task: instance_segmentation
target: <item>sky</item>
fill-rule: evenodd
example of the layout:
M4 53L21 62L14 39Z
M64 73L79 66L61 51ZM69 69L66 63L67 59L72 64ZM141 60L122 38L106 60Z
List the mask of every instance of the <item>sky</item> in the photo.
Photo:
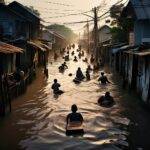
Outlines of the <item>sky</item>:
M32 6L40 12L40 17L46 22L41 22L46 25L47 25L55 23L64 24L62 23L72 22L85 21L89 19L90 20L91 18L84 15L78 14L80 15L66 16L66 15L79 13L87 11L92 10L92 8L96 6L100 6L98 14L99 16L108 10L112 4L113 4L120 0L15 0L17 1L24 5L28 6ZM66 25L69 27L75 32L77 33L83 30L83 26L86 24L73 24L69 25ZM9 3L13 1L14 0L5 0L7 4L8 3ZM91 16L93 16L93 12L88 12L87 14ZM104 21L104 20L100 23L99 21L99 25L100 25L105 22ZM91 26L92 28L92 23Z

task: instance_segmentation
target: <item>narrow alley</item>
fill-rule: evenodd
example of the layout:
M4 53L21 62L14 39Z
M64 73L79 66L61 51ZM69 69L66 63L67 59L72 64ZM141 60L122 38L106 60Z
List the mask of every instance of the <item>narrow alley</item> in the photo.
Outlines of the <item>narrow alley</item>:
M28 88L26 93L13 101L12 104L12 113L4 118L0 123L0 149L16 149L36 150L38 149L45 150L49 149L54 150L66 150L73 149L77 150L87 149L92 150L101 149L112 149L116 150L123 149L127 150L132 149L143 148L147 141L141 138L149 137L150 133L146 130L150 124L150 120L146 111L139 106L137 98L132 93L122 90L121 83L111 71L111 69L107 67L102 68L106 73L111 83L105 86L99 85L98 78L101 72L91 73L91 81L85 81L78 85L73 82L77 68L81 67L84 73L88 64L82 61L83 57L77 62L72 61L74 56L71 56L71 60L67 62L68 68L63 74L58 71L58 66L65 61L61 57L55 61L50 53L48 67L49 73L49 77L47 78L43 75L43 71L40 67L37 71L38 76L34 82ZM79 111L83 116L84 120L84 127L85 133L83 137L67 137L65 133L66 117L70 110L72 104L77 104ZM97 102L98 98L107 91L110 91L116 102L116 104L111 108L100 107ZM61 84L61 88L65 93L55 98L51 89L54 78L57 78L59 83ZM136 132L139 125L141 132L145 131L145 134L141 135L141 133ZM142 119L141 115L145 115L145 119ZM77 48L69 50L70 52L77 49ZM68 76L71 72L74 76ZM144 125L144 120L147 121ZM141 128L142 125L145 129Z

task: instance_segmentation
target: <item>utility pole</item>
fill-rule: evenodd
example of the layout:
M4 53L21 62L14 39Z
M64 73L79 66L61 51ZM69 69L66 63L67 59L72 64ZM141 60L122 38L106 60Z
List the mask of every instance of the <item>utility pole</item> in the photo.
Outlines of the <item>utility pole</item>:
M87 37L88 35L87 40L88 50L88 54L90 50L90 37L89 24L88 19L87 22Z
M80 41L80 31L79 33L79 43Z
M97 9L95 6L93 10L94 12L94 55L97 62L98 60L98 24L97 13Z

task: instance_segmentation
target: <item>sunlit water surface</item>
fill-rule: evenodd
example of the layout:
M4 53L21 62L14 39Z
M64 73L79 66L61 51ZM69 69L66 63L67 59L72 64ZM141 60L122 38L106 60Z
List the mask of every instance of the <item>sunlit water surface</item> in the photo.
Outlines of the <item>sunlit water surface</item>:
M48 79L44 78L41 68L37 72L37 78L29 87L26 94L18 98L13 103L13 111L11 115L3 121L1 135L1 139L2 144L5 149L10 148L18 149L35 150L80 150L87 149L85 150L108 149L114 150L123 149L128 149L127 135L128 137L127 126L130 121L119 113L121 108L118 103L120 99L121 95L118 91L118 87L113 83L112 79L112 75L108 70L107 75L112 83L106 86L100 86L97 81L98 77L100 73L98 72L94 74L91 71L91 81L85 81L78 85L74 84L72 81L75 76L75 73L78 67L81 67L84 73L87 67L87 63L82 62L83 57L79 62L73 62L73 56L67 64L69 68L63 74L58 72L58 67L63 61L62 57L55 61L53 60L53 56L50 56L48 65L49 75ZM66 117L69 112L70 114L70 108L72 104L77 104L79 111L83 115L84 119L84 127L85 133L83 137L67 137L65 134ZM98 106L97 101L100 95L104 94L106 91L110 91L114 97L116 101L116 105L111 108L105 108ZM51 87L54 78L57 78L59 83L61 84L61 89L65 91L65 93L57 98L53 94ZM73 74L73 76L68 76L69 72ZM8 133L7 136L3 134ZM7 140L8 144L4 141ZM2 134L4 137L2 139ZM49 62L53 62L52 64Z

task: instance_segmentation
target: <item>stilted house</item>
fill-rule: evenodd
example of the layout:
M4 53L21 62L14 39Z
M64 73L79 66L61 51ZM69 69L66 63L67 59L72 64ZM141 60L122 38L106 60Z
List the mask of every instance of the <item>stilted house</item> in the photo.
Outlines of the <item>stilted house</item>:
M105 63L109 63L110 59L110 51L111 53L110 49L111 45L111 41L112 37L110 31L110 27L106 25L102 26L100 29L99 27L98 34L99 39L98 42L99 40L98 46L99 52L99 56L102 62Z
M118 58L117 56L118 59L115 58L116 63L117 61L118 66L117 70L120 71L120 69L122 70L123 82L125 84L131 89L136 90L137 92L140 96L144 103L145 102L149 107L150 105L150 1L148 0L130 0L126 7L123 10L121 15L122 19L127 18L133 20L133 25L134 23L133 29L130 31L129 36L129 46L131 46L120 53L120 47L118 51L117 50Z
M50 31L52 35L53 34L54 41L53 48L54 49L58 50L59 49L65 48L67 45L67 41L64 36L60 34L55 31Z
M14 87L15 78L11 78L10 76L16 71L16 55L19 53L23 53L23 49L19 48L14 46L0 41L0 116L6 115L5 114L7 109L9 106L9 111L11 111L11 89L13 85Z
M33 67L35 63L34 60L35 60L34 58L36 57L35 54L38 53L37 50L42 50L40 46L37 45L40 45L35 43L36 46L37 44L36 48L30 44L30 42L37 41L40 36L40 32L41 28L40 23L40 17L33 12L33 11L21 4L15 1L14 1L8 5L9 8L14 11L18 13L26 19L24 23L19 23L18 21L18 30L17 28L18 34L19 34L17 40L16 38L14 42L18 47L18 45L26 50L25 51L24 55L21 57L20 61L21 67L22 68L27 71L27 68L29 68ZM21 37L24 40L20 40Z

